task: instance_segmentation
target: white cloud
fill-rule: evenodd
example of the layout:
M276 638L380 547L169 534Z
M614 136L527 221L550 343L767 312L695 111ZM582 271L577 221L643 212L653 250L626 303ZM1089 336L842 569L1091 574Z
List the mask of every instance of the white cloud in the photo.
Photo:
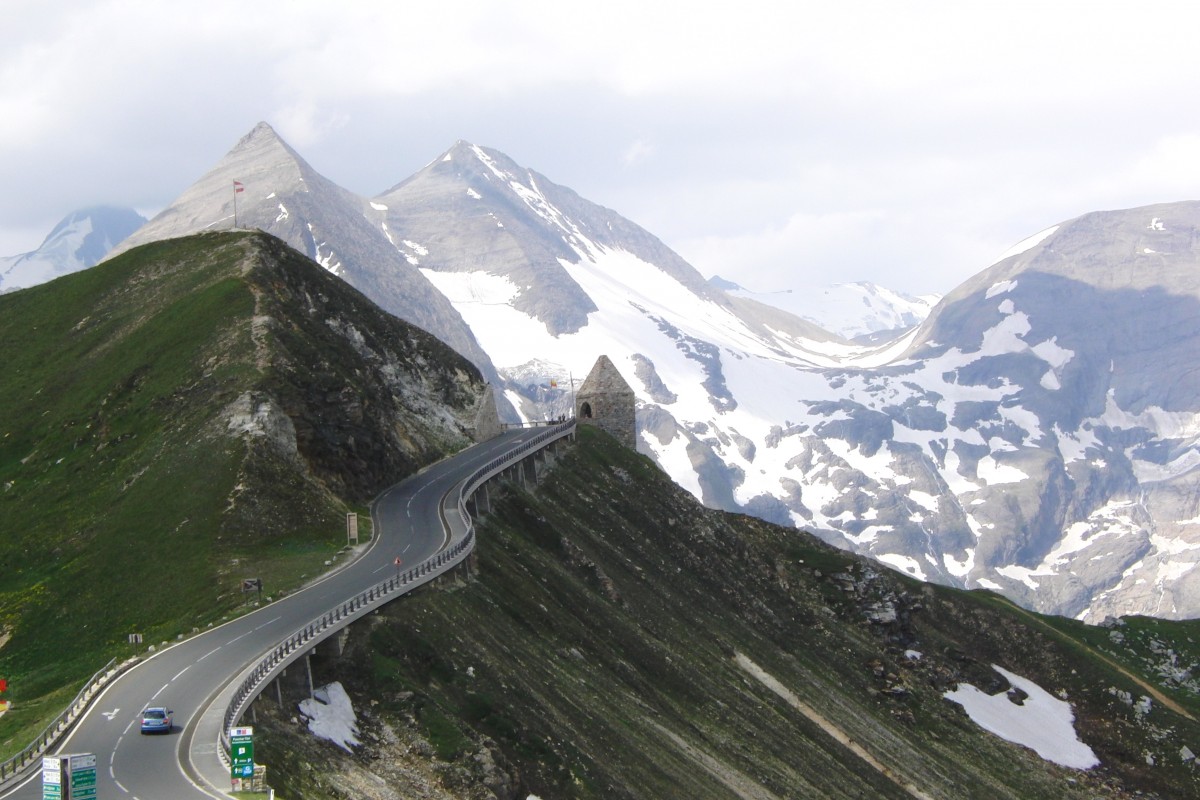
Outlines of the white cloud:
M1191 41L1200 13L1193 3L1160 2L1150 12L1131 4L1091 4L1086 15L1070 4L966 4L953 2L800 4L747 0L734 8L626 0L590 5L534 0L516 5L472 0L355 3L113 0L9 1L0 72L0 185L13 188L0 201L0 256L33 249L63 214L102 201L151 211L171 201L261 119L269 122L320 171L353 191L371 195L407 177L460 137L491 147L643 225L709 274L735 261L746 285L872 280L909 292L946 291L989 264L1006 247L1045 227L1092 210L1194 198L1200 161L1200 106L1180 100L1200 94Z
M638 139L631 144L625 151L622 157L623 164L628 167L633 166L653 155L654 149L652 145L642 139Z

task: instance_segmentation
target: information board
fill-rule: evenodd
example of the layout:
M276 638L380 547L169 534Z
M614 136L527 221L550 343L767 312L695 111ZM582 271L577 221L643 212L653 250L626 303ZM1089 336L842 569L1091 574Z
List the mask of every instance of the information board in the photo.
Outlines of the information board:
M236 727L230 729L230 744L231 778L247 778L253 776L254 769L253 746L253 727Z
M96 756L92 754L75 754L44 757L42 765L42 800L91 800L97 797L96 772Z

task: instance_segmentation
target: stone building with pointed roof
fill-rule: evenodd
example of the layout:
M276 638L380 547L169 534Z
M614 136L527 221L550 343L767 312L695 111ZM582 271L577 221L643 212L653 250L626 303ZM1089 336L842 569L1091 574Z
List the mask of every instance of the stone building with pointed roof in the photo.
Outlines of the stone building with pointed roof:
M608 357L602 354L580 386L575 398L575 414L577 423L596 426L613 436L622 444L636 450L635 393Z

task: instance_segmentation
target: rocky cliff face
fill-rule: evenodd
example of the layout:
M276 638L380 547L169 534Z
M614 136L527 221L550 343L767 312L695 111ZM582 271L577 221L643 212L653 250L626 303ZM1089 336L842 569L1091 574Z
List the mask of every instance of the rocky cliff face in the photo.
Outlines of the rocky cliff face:
M1192 363L1200 340L1200 252L1196 245L1200 205L1184 203L1089 215L1048 230L1040 240L976 277L948 296L922 328L904 360L880 370L827 372L830 385L841 385L847 397L837 404L812 404L807 453L840 440L863 460L846 470L842 490L821 512L828 518L860 508L839 527L843 542L924 577L994 588L1042 610L1097 619L1114 612L1194 616L1200 580L1194 569L1200 549L1196 501L1197 429L1200 393Z

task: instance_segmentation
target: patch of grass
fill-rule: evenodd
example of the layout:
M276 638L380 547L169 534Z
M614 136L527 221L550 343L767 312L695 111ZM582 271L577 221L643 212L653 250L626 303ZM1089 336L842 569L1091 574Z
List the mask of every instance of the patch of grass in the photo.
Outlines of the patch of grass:
M419 707L418 719L424 728L428 739L434 748L437 757L444 761L452 761L469 750L471 746L471 740L462 732L457 723L441 711L435 704L424 704Z

